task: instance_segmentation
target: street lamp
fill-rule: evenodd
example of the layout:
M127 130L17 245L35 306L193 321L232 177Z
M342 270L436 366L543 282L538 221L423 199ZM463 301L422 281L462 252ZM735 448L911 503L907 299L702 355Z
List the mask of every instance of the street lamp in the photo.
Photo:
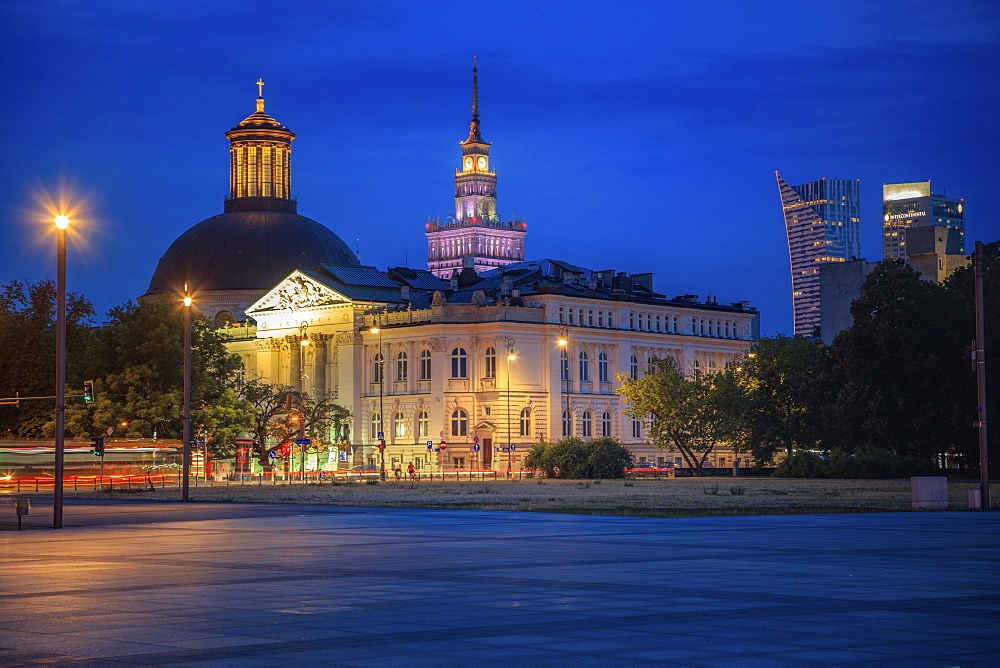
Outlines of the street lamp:
M62 529L64 468L65 396L66 339L66 231L71 220L65 215L57 215L54 220L57 230L57 306L56 329L56 362L55 383L56 387L55 414L55 475L53 493L53 529Z
M189 502L189 480L191 461L191 419L190 415L191 393L191 315L192 299L188 293L188 283L184 284L185 295L183 299L184 311L184 360L183 386L183 418L182 437L183 441L182 472L182 501Z
M561 393L565 396L565 409L561 417L560 426L561 432L565 438L570 435L571 430L567 428L567 421L569 418L570 407L569 394L569 386L568 361L567 359L565 376L566 390ZM557 346L564 349L568 346L568 331L566 327L560 327L556 342ZM562 356L560 354L560 389L562 391L564 378L564 368Z
M381 430L378 434L380 458L380 480L384 482L386 479L386 474L384 462L385 456L385 441L384 437L385 423L385 419L383 402L384 392L384 357L382 347L382 335L381 330L378 326L377 316L373 316L373 324L369 331L370 333L378 335L378 364L379 402L379 425Z
M511 402L510 380L511 376L510 369L510 362L517 359L517 357L514 351L515 340L509 337L506 342L507 356L507 414L508 448L507 447L508 457L507 475L509 479L512 474L512 425Z
M308 322L303 322L300 327L300 391L304 395L307 377L305 373L305 357L310 341L307 334ZM305 482L305 453L306 449L305 444L299 442L300 454L300 481ZM304 428L305 424L304 413L300 411L301 418L299 424L299 441L304 440L305 436Z

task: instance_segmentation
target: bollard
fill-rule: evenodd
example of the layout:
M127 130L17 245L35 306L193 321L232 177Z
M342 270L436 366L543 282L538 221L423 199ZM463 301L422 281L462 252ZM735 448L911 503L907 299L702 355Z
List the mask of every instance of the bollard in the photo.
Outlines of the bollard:
M30 499L16 499L15 501L18 524L18 530L21 530L22 526L22 516L29 515L30 505Z

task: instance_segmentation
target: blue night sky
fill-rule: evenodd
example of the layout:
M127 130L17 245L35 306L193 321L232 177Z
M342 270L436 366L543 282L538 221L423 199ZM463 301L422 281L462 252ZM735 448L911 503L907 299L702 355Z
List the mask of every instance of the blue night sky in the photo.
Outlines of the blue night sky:
M469 127L471 56L479 56L482 130L499 177L498 212L526 218L528 258L555 257L595 269L653 273L657 292L717 296L720 302L748 300L762 311L762 334L792 333L787 249L774 171L794 185L823 177L862 179L862 255L880 260L881 183L932 179L936 191L966 199L968 242L1000 238L997 219L1000 4L990 1L861 0L778 2L671 1L339 2L6 0L3 4L3 165L0 174L0 244L5 257L0 283L54 277L54 244L42 201L68 191L76 212L69 259L69 289L89 296L99 313L144 293L159 257L182 231L221 210L228 185L228 144L222 134L253 112L257 77L263 77L267 112L299 135L293 146L293 188L302 214L322 222L360 251L363 264L424 266L424 222L453 212L453 173Z

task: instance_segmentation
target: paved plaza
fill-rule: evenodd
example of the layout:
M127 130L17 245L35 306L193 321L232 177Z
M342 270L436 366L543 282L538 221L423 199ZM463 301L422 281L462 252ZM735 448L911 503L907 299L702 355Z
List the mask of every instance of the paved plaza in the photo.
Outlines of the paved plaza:
M659 663L682 666L802 666L807 665L1000 666L1000 513L946 512L659 519L524 513L282 505L73 502L66 509L64 530L0 531L0 664L69 663L76 665L234 665L429 666L526 665L623 666ZM35 501L30 520L40 524L51 509Z

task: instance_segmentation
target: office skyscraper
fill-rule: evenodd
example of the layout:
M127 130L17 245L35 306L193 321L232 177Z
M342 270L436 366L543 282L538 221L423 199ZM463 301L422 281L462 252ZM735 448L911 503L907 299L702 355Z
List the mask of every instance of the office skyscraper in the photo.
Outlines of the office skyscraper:
M842 262L857 258L860 253L860 215L859 182L855 180L823 179L798 186L791 186L776 174L786 230L791 267L794 320L794 334L811 336L820 324L820 303L819 264L826 262Z
M906 259L908 255L906 245L906 228L936 226L957 230L960 243L956 253L964 254L964 204L962 200L931 193L931 181L883 185L883 259Z

